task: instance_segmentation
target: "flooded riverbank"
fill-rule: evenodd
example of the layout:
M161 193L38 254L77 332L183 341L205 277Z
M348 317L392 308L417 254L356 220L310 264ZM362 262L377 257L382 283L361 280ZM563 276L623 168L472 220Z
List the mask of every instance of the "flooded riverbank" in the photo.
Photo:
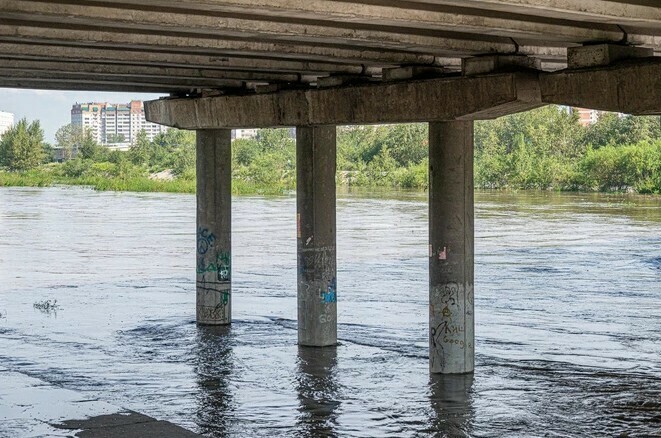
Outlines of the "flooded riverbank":
M651 435L658 432L661 420L661 200L651 197L538 193L477 193L475 250L476 370L474 376L429 378L427 359L427 209L424 194L345 194L338 197L338 347L321 351L300 349L296 346L296 231L294 198L234 198L233 211L233 324L231 328L197 328L194 322L195 199L189 195L96 192L80 188L0 188L0 365L211 436L368 436L521 435L532 436ZM56 309L35 309L34 304L56 301ZM0 435L21 436L20 431L0 427Z

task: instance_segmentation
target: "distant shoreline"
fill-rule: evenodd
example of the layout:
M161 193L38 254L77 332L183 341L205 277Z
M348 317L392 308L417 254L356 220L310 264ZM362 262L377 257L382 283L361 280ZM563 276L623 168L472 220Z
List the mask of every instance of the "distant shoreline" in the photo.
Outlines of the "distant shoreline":
M99 191L172 193L195 194L196 190L196 182L192 179L175 178L170 180L166 179L158 179L151 176L113 177L91 176L70 177L64 176L52 169L60 164L52 164L24 172L18 172L0 171L0 187L38 187L71 186L87 187ZM232 191L234 195L248 195L281 196L295 193L295 185L284 183L278 186L259 184L235 178L232 181ZM574 190L551 188L546 189L513 187L476 187L476 190L502 192L515 191L581 193L601 193L661 196L660 194L638 192L632 188L628 188L621 190ZM404 188L376 184L368 185L352 185L345 182L337 185L339 189L350 190L366 190L371 189L397 192L426 193L427 188Z

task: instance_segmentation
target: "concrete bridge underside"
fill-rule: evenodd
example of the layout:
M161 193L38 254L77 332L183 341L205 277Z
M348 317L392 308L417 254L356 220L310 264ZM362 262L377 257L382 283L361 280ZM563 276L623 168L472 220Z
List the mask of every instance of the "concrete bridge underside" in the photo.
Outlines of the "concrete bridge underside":
M231 128L297 126L298 343L309 346L329 346L337 343L337 305L342 289L336 278L335 213L335 125L416 122L429 122L429 171L430 371L436 373L470 373L474 366L473 271L473 121L524 111L552 103L636 114L661 114L661 5L658 0L305 0L146 0L40 1L0 0L0 87L157 92L167 96L146 105L148 120L198 132L197 181L197 321L202 324L229 324L231 320Z

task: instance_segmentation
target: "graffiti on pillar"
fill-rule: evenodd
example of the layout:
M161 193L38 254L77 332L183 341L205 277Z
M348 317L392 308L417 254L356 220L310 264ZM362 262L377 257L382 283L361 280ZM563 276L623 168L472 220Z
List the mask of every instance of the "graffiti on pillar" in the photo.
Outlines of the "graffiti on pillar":
M463 335L465 331L465 328L463 324L455 324L450 320L443 320L443 321L431 329L432 344L435 346L439 343L458 345L462 350L464 347Z
M202 255L206 254L213 245L216 239L215 235L206 228L198 227L197 236L197 250L198 254Z
M320 290L320 296L321 300L325 303L334 303L337 301L336 290L337 286L336 285L336 278L334 277L328 284L325 290Z
M221 251L216 254L216 259L208 263L206 262L205 257L198 257L197 269L196 270L197 274L204 275L205 273L216 272L216 281L230 281L231 277L231 256L229 252Z
M203 320L224 320L226 317L226 309L230 302L230 296L231 292L224 283L220 284L213 282L208 282L203 280L197 282L198 288L198 306L197 306L199 318ZM201 292L203 295L199 296Z
M431 342L433 346L442 345L449 345L456 346L462 349L466 348L465 342L465 328L464 307L467 306L466 315L470 314L471 305L466 306L467 299L472 301L472 287L465 287L459 283L451 282L436 286L433 290L432 302L430 308L435 320L434 326L431 327Z
M319 317L319 322L323 324L333 322L334 320L333 313L332 315L329 311L328 313L322 313Z
M437 296L436 299L441 303L447 306L459 306L459 294L460 288L457 283L448 283L446 284L437 286L434 291Z
M226 319L225 314L225 309L223 305L222 307L216 306L198 306L198 318L203 321L208 321L212 320L219 321L223 321Z
M317 280L321 276L330 269L334 272L336 260L335 257L335 246L311 247L307 247L303 246L299 251L298 256L298 274Z
M430 331L430 341L431 347L430 356L430 364L432 368L435 368L437 364L436 363L438 360L438 367L442 369L445 365L445 352L443 346L440 342L437 342L437 337L436 330L433 326Z

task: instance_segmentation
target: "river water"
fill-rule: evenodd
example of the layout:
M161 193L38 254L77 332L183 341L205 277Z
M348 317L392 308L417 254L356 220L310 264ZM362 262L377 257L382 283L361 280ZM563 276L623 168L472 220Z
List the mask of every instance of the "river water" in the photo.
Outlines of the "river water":
M428 370L427 208L425 194L345 194L338 196L338 347L320 350L296 347L296 227L294 198L237 197L233 201L233 325L229 328L204 328L195 326L195 198L189 195L97 192L82 188L0 188L0 367L19 372L216 437L273 436L602 436L606 435L661 436L661 199L648 197L535 193L477 193L476 198L475 282L476 370L473 376L429 377ZM36 309L33 304L57 299L56 309ZM22 436L0 426L0 435Z

